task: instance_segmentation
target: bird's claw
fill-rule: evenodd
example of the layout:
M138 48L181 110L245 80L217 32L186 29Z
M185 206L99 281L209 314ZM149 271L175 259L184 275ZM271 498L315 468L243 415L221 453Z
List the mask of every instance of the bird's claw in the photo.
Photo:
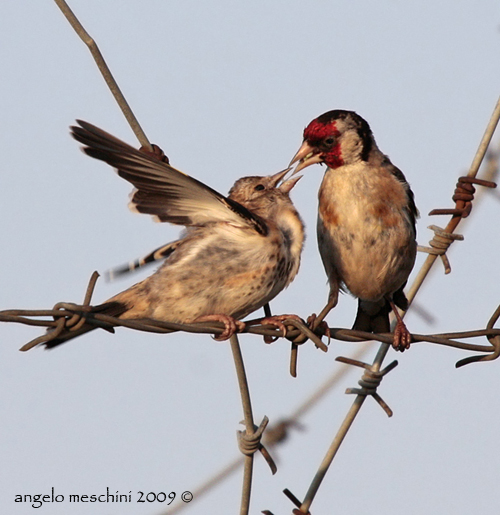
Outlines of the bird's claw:
M145 146L141 146L139 150L144 153L159 160L160 161L164 162L169 165L169 159L158 145L154 144L151 144L151 150Z
M230 316L222 314L215 314L213 315L209 315L201 316L194 320L194 322L201 322L214 321L223 323L225 327L223 332L216 336L214 334L214 339L217 341L224 341L228 339L236 333L245 330L245 323L235 319Z
M260 325L272 325L276 327L283 332L282 337L286 337L287 331L286 326L282 323L288 319L292 319L303 323L303 320L299 316L292 314L285 314L283 315L277 315L264 318L260 320ZM272 343L278 339L278 337L264 335L264 343Z
M393 346L395 350L402 352L410 348L411 340L411 334L402 320L398 320L394 329Z
M327 336L329 345L331 338L331 333L328 324L324 319L319 322L316 321L318 317L317 317L316 313L312 313L307 319L307 326L315 333L319 333L319 336Z

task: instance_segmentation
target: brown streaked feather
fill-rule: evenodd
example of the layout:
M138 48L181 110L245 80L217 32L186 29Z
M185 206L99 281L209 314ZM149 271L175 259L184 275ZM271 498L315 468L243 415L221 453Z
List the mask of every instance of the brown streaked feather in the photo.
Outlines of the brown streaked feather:
M405 176L401 170L393 164L387 156L385 156L384 164L387 168L401 184L403 184L406 193L407 199L407 204L404 208L408 214L414 229L416 233L416 221L419 217L419 212L416 206L413 192L409 186Z

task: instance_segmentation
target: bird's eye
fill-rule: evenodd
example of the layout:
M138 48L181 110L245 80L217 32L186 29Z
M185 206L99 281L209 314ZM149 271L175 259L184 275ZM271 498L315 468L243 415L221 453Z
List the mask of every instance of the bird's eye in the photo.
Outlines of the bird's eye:
M330 137L325 140L325 142L328 146L329 144L329 146L334 144L335 140L333 137Z
M265 186L261 184L259 184L255 186L254 190L257 191L261 191L265 189Z

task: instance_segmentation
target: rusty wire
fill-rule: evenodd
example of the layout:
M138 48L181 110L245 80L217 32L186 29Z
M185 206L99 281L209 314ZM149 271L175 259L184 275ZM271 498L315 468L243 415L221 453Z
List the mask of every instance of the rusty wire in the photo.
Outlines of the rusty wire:
M467 175L467 179L474 179L486 154L500 117L500 97L497 102L473 160ZM426 259L407 294L410 305L411 304L427 275L430 271L438 256L435 254L429 254ZM472 205L472 201L457 199L455 207L457 212L453 214L445 229L441 230L445 234L452 235L463 218L463 214L467 212L467 204ZM447 248L441 255L445 256ZM447 247L454 241L452 239ZM442 211L438 211L438 215ZM470 213L470 208L467 213Z
M162 334L181 331L192 333L220 335L225 329L221 322L209 322L184 324L152 319L129 319L125 320L115 317L98 313L92 313L89 304L88 292L94 287L98 275L95 271L90 280L84 304L79 304L64 302L57 303L52 309L44 310L26 310L14 309L0 311L0 322L12 322L26 325L47 327L49 330L43 335L32 340L21 347L20 351L27 351L38 345L45 344L58 337L64 329L73 331L81 327L82 323L113 332L115 327L124 327L140 331ZM290 325L294 329L287 331L287 338L292 339L304 334L314 343L316 347L325 352L328 350L327 346L303 324L294 319L284 321L285 326ZM249 325L242 332L278 338L283 336L283 332L271 325Z
M112 332L115 327L124 327L140 331L162 334L181 331L191 333L220 335L224 329L223 324L219 322L184 324L150 319L124 320L112 316L91 312L89 291L93 290L98 274L94 271L88 287L84 304L59 302L52 309L42 310L26 310L14 309L0 311L0 321L18 323L26 325L47 327L49 331L22 346L20 351L27 351L38 345L45 344L58 337L63 329L71 331L80 328L83 323ZM433 334L412 334L412 343L431 343L483 354L458 362L457 366L479 361L496 359L500 352L500 328L494 328L500 314L500 305L493 314L484 328L474 330ZM376 334L344 328L330 327L330 339L358 343L369 341L376 341L387 344L392 342L391 333ZM316 347L325 352L328 350L320 335L312 333L311 329L294 319L284 321L285 326L291 326L286 335L291 342L304 336L313 342ZM249 325L242 332L283 339L283 330L269 325ZM482 345L462 342L457 339L486 337L489 344Z

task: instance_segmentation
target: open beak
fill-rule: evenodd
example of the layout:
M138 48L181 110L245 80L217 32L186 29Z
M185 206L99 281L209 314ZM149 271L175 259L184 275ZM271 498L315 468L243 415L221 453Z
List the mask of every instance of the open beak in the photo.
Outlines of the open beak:
M301 175L302 176L293 177L285 181L280 185L278 189L282 192L285 193L289 193L291 190L295 185L303 176Z
M290 167L276 174L271 176L271 183L272 187L278 188L281 192L285 193L289 193L291 190L302 176L294 177L287 180L283 182L277 187L278 183L283 179L292 168Z
M295 169L292 175L296 174L301 170L313 164L320 163L323 161L321 154L315 149L305 140L298 151L295 155L290 163L290 167L291 166L298 161L298 164Z
M275 174L271 176L270 175L271 183L270 181L271 186L275 188L278 184L286 175L291 169L291 167L288 167L288 168Z

